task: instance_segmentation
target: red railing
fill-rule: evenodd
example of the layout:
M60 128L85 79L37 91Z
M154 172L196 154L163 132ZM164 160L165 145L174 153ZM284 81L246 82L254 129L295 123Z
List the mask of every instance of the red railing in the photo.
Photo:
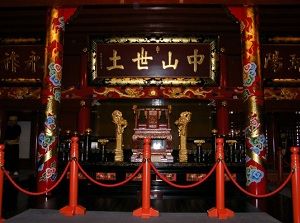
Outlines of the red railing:
M40 195L48 193L59 184L66 174L70 167L69 203L69 204L61 209L60 208L60 213L68 216L79 215L83 215L86 213L86 209L77 203L78 201L78 168L87 179L100 186L109 187L116 187L126 183L134 178L142 168L142 206L132 212L134 216L139 216L143 218L149 218L153 216L159 216L159 212L151 207L150 206L151 171L151 167L157 175L165 182L172 186L184 189L197 186L206 180L216 169L216 206L208 210L208 217L217 217L220 219L225 219L234 216L234 212L225 207L225 199L224 174L226 172L230 179L242 192L249 196L256 198L263 198L271 196L277 193L285 187L291 179L292 190L293 214L294 223L300 223L300 192L298 188L300 188L300 169L299 147L291 147L291 172L282 184L275 190L269 193L260 195L252 194L247 191L236 182L229 171L223 158L224 156L224 138L217 138L216 153L216 162L205 178L195 183L188 185L179 185L172 182L165 177L159 172L151 161L150 139L145 137L144 142L143 162L131 176L122 182L114 184L104 184L97 181L88 175L80 165L78 161L78 137L72 137L72 143L71 147L70 160L61 176L55 184L50 188L41 192L32 192L25 190L17 185L10 176L4 167L4 145L0 144L0 222L6 221L2 217L3 177L6 176L18 190L29 195Z

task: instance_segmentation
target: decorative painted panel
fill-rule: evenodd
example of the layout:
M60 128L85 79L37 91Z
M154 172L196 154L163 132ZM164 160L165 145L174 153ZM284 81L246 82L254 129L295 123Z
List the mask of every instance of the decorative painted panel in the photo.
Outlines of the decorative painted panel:
M133 181L142 181L142 173L138 173L132 180ZM127 179L132 176L133 173L126 173L126 179Z
M162 173L162 175L170 181L176 181L177 177L177 174L175 173ZM162 179L158 176L156 174L156 181L162 181Z
M203 180L203 178L208 174L198 173L187 173L186 176L186 181L198 181Z
M81 180L86 180L86 177L83 173L79 172L78 173L78 179ZM67 179L70 179L70 172L67 172L67 177L66 175Z
M116 180L116 173L114 172L96 172L96 180Z

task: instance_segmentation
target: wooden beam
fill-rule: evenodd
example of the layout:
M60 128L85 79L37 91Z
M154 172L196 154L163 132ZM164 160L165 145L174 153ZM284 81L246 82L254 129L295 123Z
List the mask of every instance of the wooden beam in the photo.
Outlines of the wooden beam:
M3 1L0 1L0 7L26 7L49 6L54 6L75 7L85 5L126 5L124 4L133 5L184 5L191 4L224 5L283 5L300 5L300 1L294 0L243 0L239 1L235 0L25 0L27 1L21 0L7 0Z

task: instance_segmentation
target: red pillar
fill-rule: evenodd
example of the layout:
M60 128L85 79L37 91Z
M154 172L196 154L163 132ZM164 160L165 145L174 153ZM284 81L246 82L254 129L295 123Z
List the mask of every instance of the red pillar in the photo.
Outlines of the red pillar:
M88 62L87 58L87 54L85 54L81 56L81 72L80 87L82 88L87 87L87 79L88 81L87 72L87 66Z
M278 173L278 179L276 183L278 184L276 185L281 185L281 184L283 181L283 160L282 149L280 148L279 147L277 153L278 157L277 155L277 159L278 167L277 165Z
M86 102L84 101L82 101L80 102L81 106L79 110L78 117L78 133L81 134L85 134L86 130L90 128L90 108L86 106Z
M227 106L227 102L225 101L223 101L221 107L217 108L217 127L218 135L223 136L225 136L229 134L229 112Z
M59 133L59 119L58 121L61 95L61 85L63 61L63 38L65 22L75 11L77 9L53 7L54 8L49 8L47 16L47 33L45 47L45 55L44 70L43 85L41 93L42 107L41 116L40 131L38 139L38 163L37 190L41 192L52 187L57 180L57 172L58 162L57 145Z
M90 128L90 108L86 105L86 101L83 101L83 99L80 103L81 106L79 110L78 117L78 133L81 134L85 134L86 130ZM82 89L86 87L87 87L88 78L87 75L87 65L88 63L87 58L87 54L83 54L81 57L81 69L80 88Z
M245 6L243 7L229 7L230 12L235 16L240 23L241 31L242 56L243 74L244 100L246 116L245 127L246 153L247 157L246 162L246 186L249 191L254 194L259 195L267 193L267 173L265 168L267 160L266 159L266 143L264 119L264 95L263 88L262 69L260 57L259 19L258 12L258 8L253 6Z
M226 88L227 86L227 66L228 62L227 55L223 52L225 51L221 49L220 56L220 84L221 88Z

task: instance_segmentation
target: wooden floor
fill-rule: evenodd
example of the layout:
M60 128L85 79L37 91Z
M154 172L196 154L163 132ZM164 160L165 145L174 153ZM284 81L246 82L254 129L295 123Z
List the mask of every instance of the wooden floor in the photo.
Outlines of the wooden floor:
M235 212L255 212L262 211L267 213L282 222L293 222L292 213L292 202L290 196L280 193L265 199L256 200L250 198L243 194L232 184L226 184L225 207ZM52 191L51 196L30 196L19 191L5 179L4 185L3 202L2 217L7 219L24 211L31 208L38 209L59 209L69 204L69 196L68 185L60 184L59 187ZM127 196L116 193L111 194L105 190L101 193L102 188L96 189L92 187L79 188L78 204L84 207L89 211L106 211L129 212L141 207L142 203L140 193L125 195ZM213 185L210 189L205 186L205 189L199 188L199 192L185 196L176 194L165 196L159 196L155 199L151 199L151 206L161 213L166 212L185 212L190 213L201 212L205 212L216 205L215 192L215 188ZM36 179L34 177L22 178L13 178L23 188L35 192Z

